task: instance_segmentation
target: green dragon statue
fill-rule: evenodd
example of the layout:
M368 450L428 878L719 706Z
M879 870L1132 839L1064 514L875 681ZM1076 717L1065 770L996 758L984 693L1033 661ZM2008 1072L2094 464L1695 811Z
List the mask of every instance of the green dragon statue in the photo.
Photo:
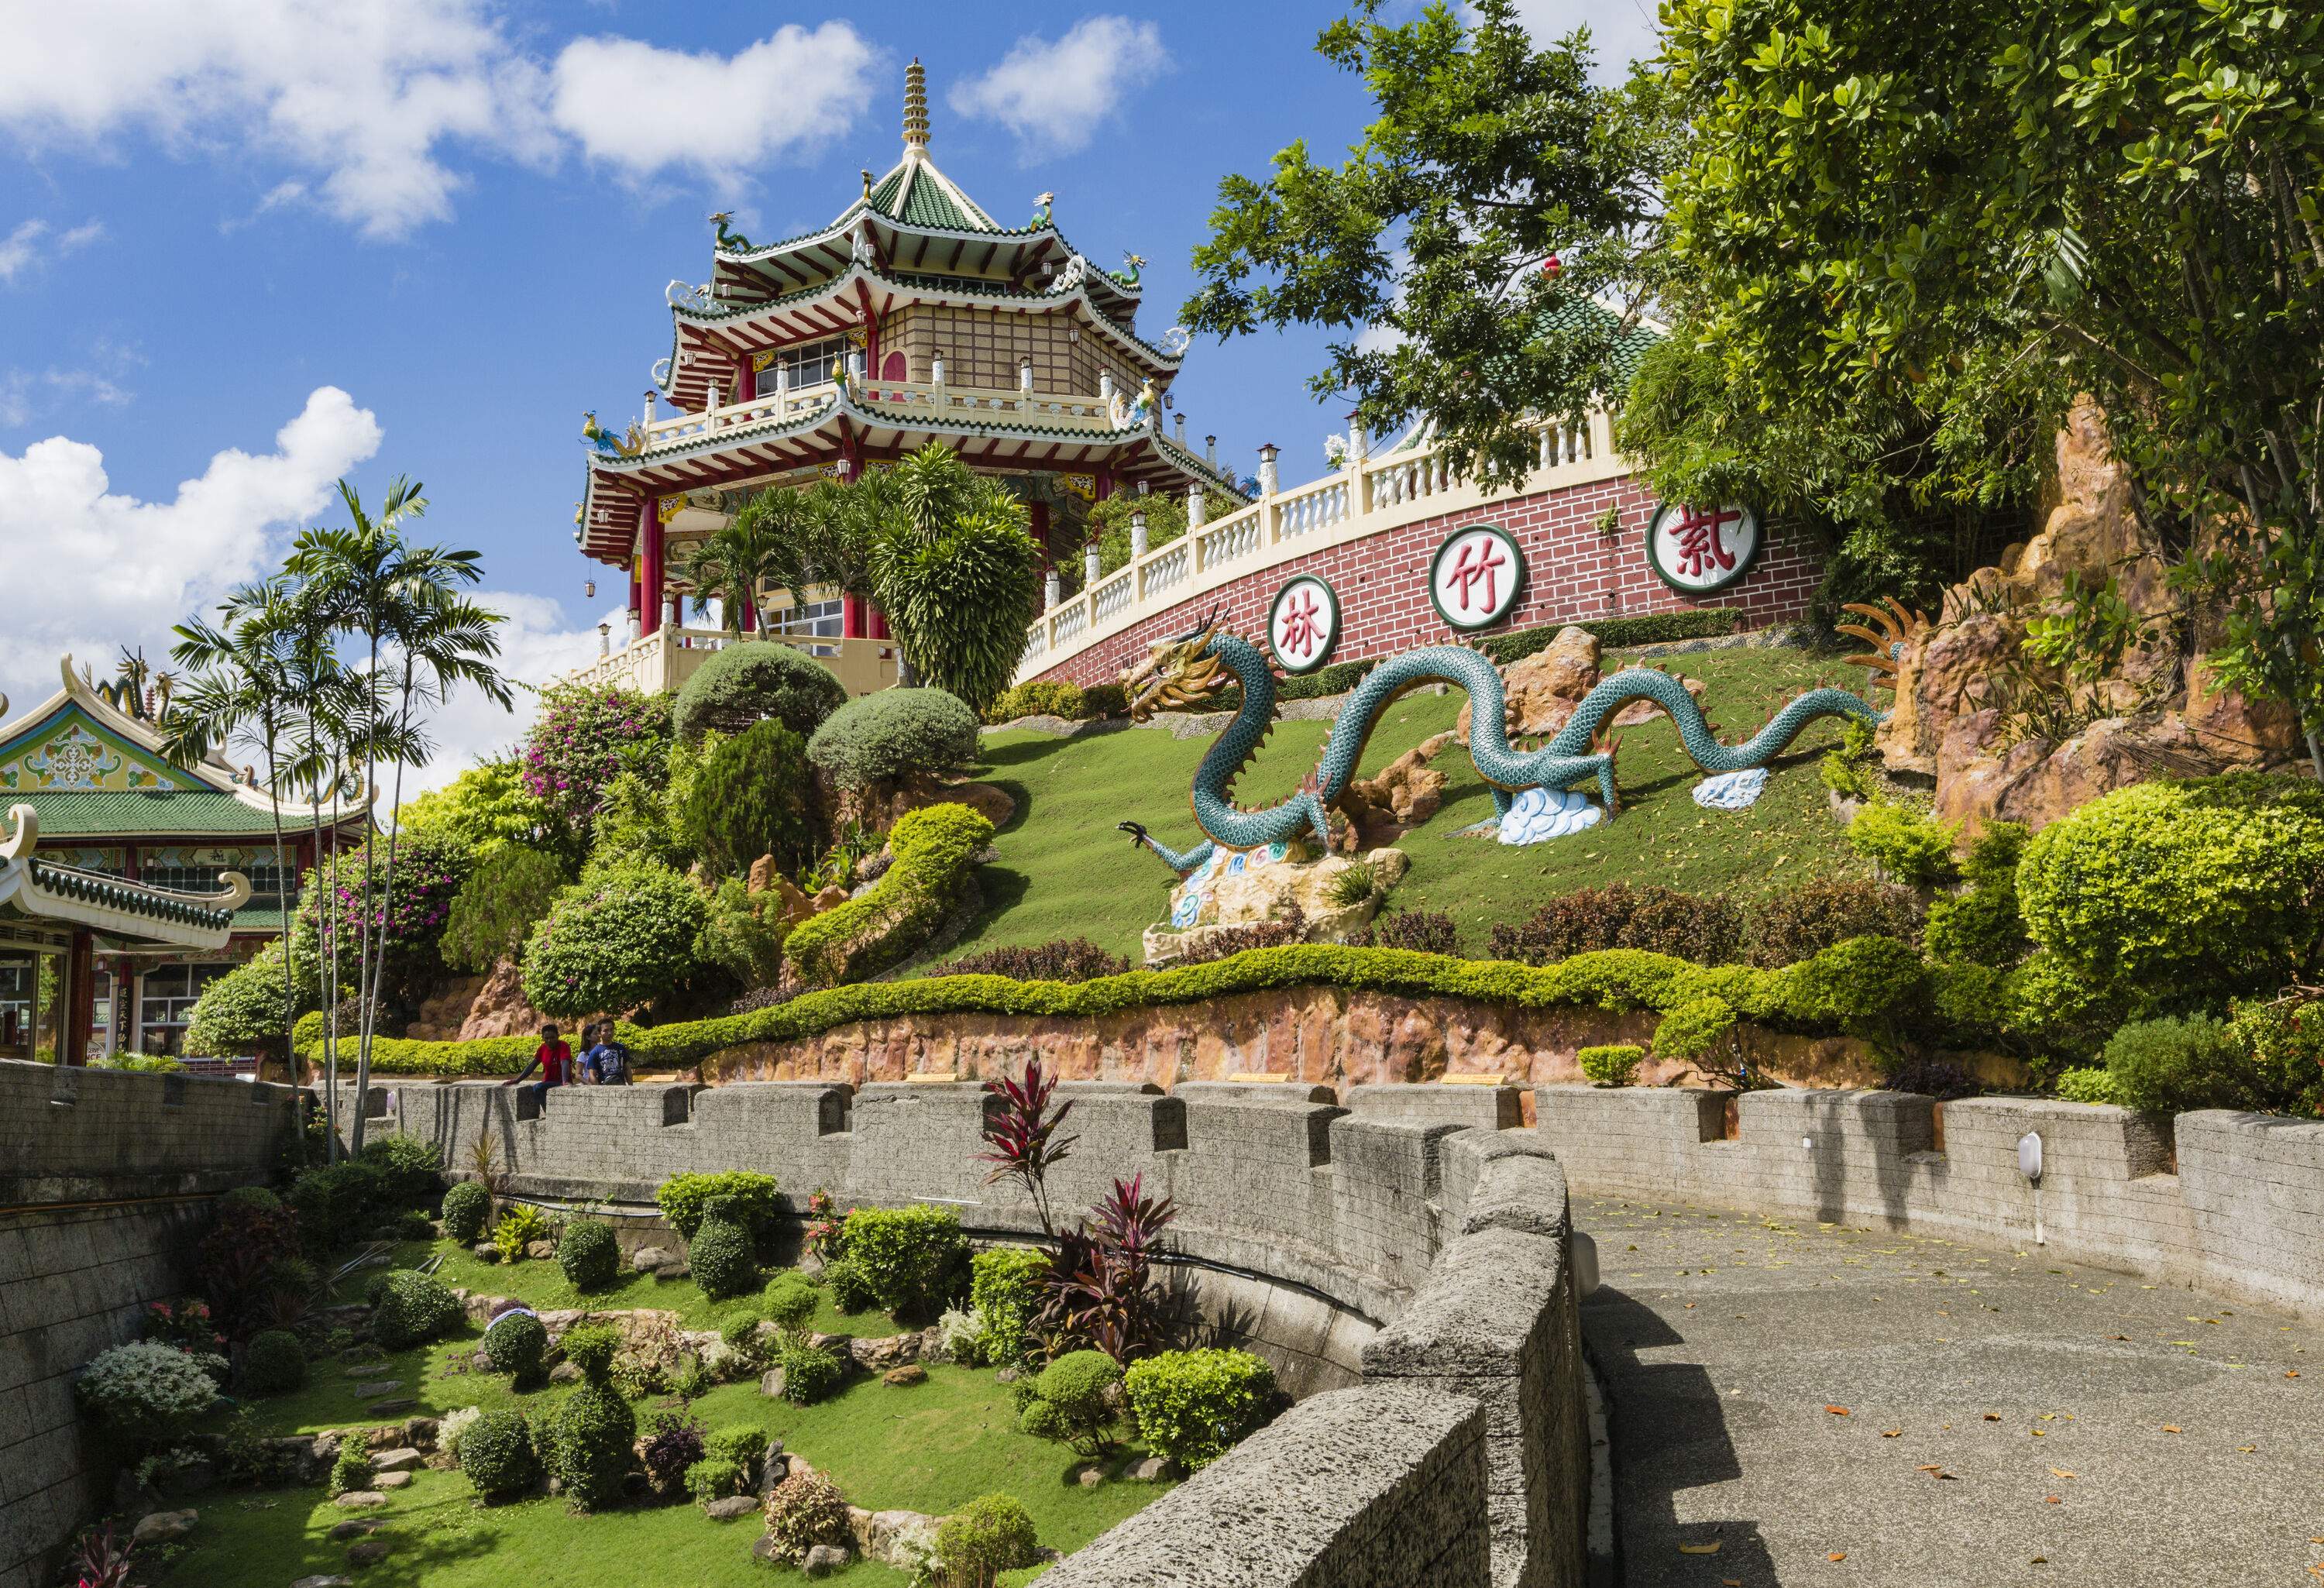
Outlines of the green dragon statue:
M1240 636L1219 632L1214 614L1190 632L1154 643L1148 661L1122 676L1133 718L1142 720L1162 706L1194 704L1211 697L1231 678L1242 687L1242 705L1202 760L1193 780L1190 805L1206 840L1184 854L1163 845L1136 821L1118 826L1183 876L1207 863L1215 848L1246 851L1311 836L1323 849L1331 847L1327 812L1347 789L1370 735L1387 706L1416 685L1441 680L1462 687L1472 700L1470 752L1477 772L1492 787L1497 812L1506 816L1518 793L1536 788L1557 791L1594 778L1609 817L1618 807L1613 751L1594 749L1600 734L1624 705L1647 700L1672 716L1689 755L1707 772L1729 773L1762 767L1820 717L1844 716L1876 722L1884 716L1858 696L1838 688L1814 688L1789 702L1743 744L1724 745L1683 683L1664 672L1632 667L1603 679L1584 697L1564 727L1537 751L1514 748L1506 734L1503 682L1493 662L1479 651L1455 645L1423 648L1387 659L1367 674L1340 712L1317 765L1290 799L1251 810L1233 803L1231 785L1273 727L1277 698L1274 672L1262 651Z

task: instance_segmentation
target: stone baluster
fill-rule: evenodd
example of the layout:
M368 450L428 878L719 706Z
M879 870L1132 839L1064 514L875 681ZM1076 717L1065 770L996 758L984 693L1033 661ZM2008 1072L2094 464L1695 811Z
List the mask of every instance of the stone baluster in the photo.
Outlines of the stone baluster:
M1133 510L1130 520L1131 554L1133 560L1145 558L1148 549L1148 531L1145 512L1141 510Z
M1207 522L1205 493L1203 486L1198 484L1190 486L1187 494L1187 521L1189 532L1198 530Z

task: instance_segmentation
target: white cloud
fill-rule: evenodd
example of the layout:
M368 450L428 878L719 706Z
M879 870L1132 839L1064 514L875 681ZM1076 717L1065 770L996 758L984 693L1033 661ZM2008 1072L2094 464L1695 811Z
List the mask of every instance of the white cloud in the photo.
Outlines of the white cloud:
M424 790L449 783L472 764L514 743L537 714L531 691L595 659L599 637L593 621L578 628L568 628L563 608L551 598L517 592L486 591L474 597L481 605L505 616L496 633L502 650L496 664L509 679L530 688L516 689L512 711L505 711L473 689L464 689L431 714L425 726L435 750L426 766L405 771L402 796L407 801ZM619 628L626 614L618 605L601 616Z
M1626 79L1633 59L1651 59L1660 48L1654 0L1515 0L1517 19L1539 44L1545 44L1585 25L1591 30L1594 80L1609 85ZM1464 19L1473 24L1477 14L1463 5Z
M1153 22L1135 23L1116 14L1086 17L1053 43L1034 34L1020 38L1004 59L981 77L957 84L947 97L953 108L963 115L999 121L1016 136L1028 163L1043 156L1071 153L1087 146L1102 123L1117 114L1125 97L1171 69L1171 60Z
M135 395L123 383L131 370L145 362L134 346L124 346L100 336L78 348L87 363L81 368L50 367L40 373L15 367L0 370L0 430L28 426L44 408L80 402L108 407L125 406Z
M22 707L54 689L58 657L66 651L104 670L121 645L143 646L149 657L166 656L171 627L273 560L288 531L325 508L337 477L376 452L383 434L375 419L337 387L324 386L274 435L274 451L255 456L235 448L217 453L199 476L180 483L172 500L148 502L113 493L97 448L60 436L35 442L18 456L0 451L0 564L10 596L11 621L0 630L0 685Z
M50 236L52 229L45 220L32 217L17 225L0 243L0 284L14 284L18 277L43 260L64 257L103 237L105 229L101 222L93 220L57 235L44 249L41 240Z
M553 66L549 114L555 126L576 140L588 158L639 180L668 168L690 169L715 182L733 186L756 163L809 152L850 126L870 94L877 51L846 23L833 21L813 29L789 24L731 57L667 50L631 39L591 36L567 44Z
M117 155L126 136L147 134L182 156L227 149L256 156L268 189L254 215L288 203L313 204L376 238L395 238L452 215L465 155L484 154L548 167L572 147L634 178L683 167L731 181L753 162L788 157L847 128L862 101L874 51L846 23L784 27L731 58L672 51L615 37L576 40L552 62L519 46L485 0L240 0L206 6L180 0L107 0L104 3L13 7L0 68L0 130L31 152L65 146ZM0 282L9 276L14 236L0 244Z

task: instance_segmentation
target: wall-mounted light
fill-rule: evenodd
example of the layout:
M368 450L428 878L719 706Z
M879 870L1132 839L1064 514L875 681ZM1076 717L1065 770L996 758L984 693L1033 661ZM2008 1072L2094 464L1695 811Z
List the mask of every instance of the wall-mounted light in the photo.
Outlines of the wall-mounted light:
M1803 1151L1812 1151L1813 1144L1811 1137L1803 1135L1801 1141Z
M1600 1279L1598 1249L1593 1237L1583 1232L1569 1230L1569 1265L1574 1282L1577 1299L1586 1299L1598 1289Z
M2037 1186L2043 1174L2043 1157L2042 1138L2035 1132L2028 1132L2017 1141L2017 1165L2021 1175Z

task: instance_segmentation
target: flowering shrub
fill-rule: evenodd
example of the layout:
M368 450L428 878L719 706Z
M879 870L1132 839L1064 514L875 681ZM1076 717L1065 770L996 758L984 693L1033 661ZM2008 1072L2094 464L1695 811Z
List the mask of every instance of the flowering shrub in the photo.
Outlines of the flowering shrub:
M646 862L596 869L562 894L548 917L535 928L523 954L522 976L527 1002L545 1014L567 1018L632 1008L676 990L693 967L693 946L706 920L706 907L700 891L676 871Z
M175 1302L157 1301L147 1305L143 1317L143 1336L149 1341L189 1351L222 1352L226 1344L226 1335L217 1330L210 1306L199 1297L187 1297Z
M444 964L439 945L454 902L474 863L467 847L445 834L422 832L399 836L391 873L386 838L375 838L370 860L369 928L385 936L385 956L381 986L397 1024L410 1018L443 974ZM351 984L366 924L364 854L359 845L307 873L293 925L291 952L302 1001L320 998L322 929L327 924L337 937L340 977Z
M202 1362L187 1351L149 1341L114 1347L99 1354L84 1370L75 1387L82 1407L108 1428L136 1442L161 1445L186 1429L217 1400L218 1386Z
M659 787L671 733L671 698L663 695L646 696L616 687L556 686L541 692L541 713L521 746L521 776L524 789L549 812L552 820L570 832L586 832L608 788L623 771L634 771Z
M844 1216L828 1191L819 1187L809 1196L807 1209L809 1222L805 1234L808 1249L818 1260L827 1264L843 1257L845 1250Z
M808 1550L817 1544L840 1544L849 1541L848 1506L844 1497L830 1479L818 1473L798 1472L775 1487L765 1502L766 1530L772 1550L779 1558L794 1564L803 1561Z

